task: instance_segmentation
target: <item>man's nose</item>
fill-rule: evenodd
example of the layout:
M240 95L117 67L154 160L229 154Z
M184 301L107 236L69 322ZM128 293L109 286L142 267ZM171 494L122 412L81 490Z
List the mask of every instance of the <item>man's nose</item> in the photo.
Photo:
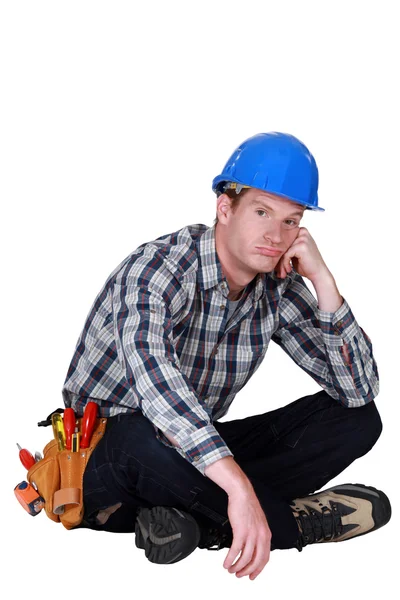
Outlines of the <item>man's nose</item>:
M280 223L273 220L271 220L264 234L264 238L269 240L273 243L277 244L281 243L282 239L281 225Z

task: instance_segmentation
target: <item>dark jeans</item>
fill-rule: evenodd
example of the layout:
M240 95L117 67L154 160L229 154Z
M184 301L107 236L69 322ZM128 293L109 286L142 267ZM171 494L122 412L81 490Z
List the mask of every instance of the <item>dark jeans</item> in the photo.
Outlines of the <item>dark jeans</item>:
M294 548L298 537L298 529L289 504L295 498L302 497L319 490L357 459L367 453L378 439L382 429L381 420L374 401L362 407L349 409L342 406L323 391L303 397L281 408L262 414L225 422L214 421L214 425L232 452L236 461L249 478L267 518L272 534L272 549ZM85 512L82 526L98 530L118 532L134 532L137 507L172 506L188 511L202 524L230 527L227 513L228 497L225 491L201 473L173 449L166 446L157 439L152 424L139 412L131 414L121 414L109 419L104 437L93 452L84 475L84 498ZM122 506L111 515L104 525L99 525L96 519L97 512L120 502Z

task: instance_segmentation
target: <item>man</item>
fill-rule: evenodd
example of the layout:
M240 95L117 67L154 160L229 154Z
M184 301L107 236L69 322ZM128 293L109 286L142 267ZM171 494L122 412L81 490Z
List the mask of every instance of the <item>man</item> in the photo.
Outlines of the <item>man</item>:
M223 566L233 573L255 579L269 560L270 549L301 548L312 543L347 540L375 530L390 521L390 502L382 491L360 484L345 484L312 494L373 447L383 428L374 400L378 392L378 374L370 340L357 323L308 230L300 225L304 210L318 210L318 172L315 160L304 144L291 135L274 132L252 136L237 148L212 184L217 196L217 220L213 227L191 225L140 246L113 271L94 302L77 345L63 388L64 403L81 415L88 401L97 402L101 416L108 417L106 433L91 455L84 477L84 526L107 531L135 531L136 546L144 549L149 561L166 564L182 560L196 548L230 548ZM271 338L320 384L322 390L271 412L229 422L220 423L237 393L261 364ZM307 287L303 277L313 283L316 299Z

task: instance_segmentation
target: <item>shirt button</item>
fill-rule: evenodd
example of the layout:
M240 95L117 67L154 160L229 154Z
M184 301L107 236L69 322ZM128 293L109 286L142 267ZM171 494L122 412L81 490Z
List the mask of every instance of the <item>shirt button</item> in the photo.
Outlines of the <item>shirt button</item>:
M221 305L220 308L221 310L225 310L226 306L225 305Z
M338 327L342 327L343 325L343 321L338 321L336 325Z
M198 462L200 458L200 457L201 456L197 455L192 459L196 462Z
M339 331L335 330L334 333L336 336L340 336L341 334Z

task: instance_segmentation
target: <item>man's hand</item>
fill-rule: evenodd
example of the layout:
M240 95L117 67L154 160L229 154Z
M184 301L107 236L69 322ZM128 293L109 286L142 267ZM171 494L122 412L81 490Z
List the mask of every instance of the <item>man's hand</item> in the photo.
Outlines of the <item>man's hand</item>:
M262 508L254 491L250 489L246 491L240 489L229 496L228 515L233 533L233 542L223 566L238 577L249 575L250 580L254 580L263 569L269 560L272 534ZM240 552L240 558L233 564Z
M218 460L205 468L205 475L211 479L227 492L228 498L228 516L233 534L232 545L224 562L223 566L239 576L248 575L252 581L262 570L269 559L272 534L269 527L263 510L259 502L251 482L231 455ZM240 551L241 557L233 564Z
M275 268L276 275L281 278L285 278L292 269L290 262L300 276L308 278L312 283L316 291L319 309L328 312L336 312L343 302L343 299L339 292L334 279L323 259L314 240L307 229L303 227L301 227L295 240L278 262ZM345 347L345 358L349 363L349 356Z
M328 275L329 271L324 261L314 240L309 232L306 228L301 227L295 240L285 253L280 259L275 268L277 276L284 279L292 269L290 261L295 269L301 276L307 277L313 283L322 277Z

